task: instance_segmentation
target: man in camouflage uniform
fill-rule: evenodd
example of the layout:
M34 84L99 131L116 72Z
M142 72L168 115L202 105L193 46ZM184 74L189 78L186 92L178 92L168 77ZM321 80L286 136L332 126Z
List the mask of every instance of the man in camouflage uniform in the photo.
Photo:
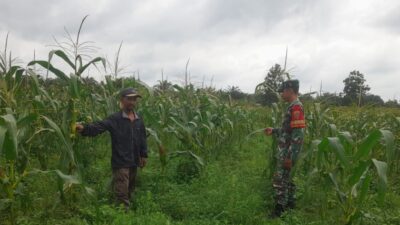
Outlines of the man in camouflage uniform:
M296 162L303 143L305 123L304 113L302 103L298 100L299 82L298 80L289 80L284 82L278 91L280 92L282 99L286 102L290 103L284 116L281 128L266 128L265 131L266 135L275 135L278 139L278 147L276 167L273 179L273 188L275 192L275 208L272 214L272 217L280 217L283 212L288 208L295 208L295 185L290 174L292 168Z

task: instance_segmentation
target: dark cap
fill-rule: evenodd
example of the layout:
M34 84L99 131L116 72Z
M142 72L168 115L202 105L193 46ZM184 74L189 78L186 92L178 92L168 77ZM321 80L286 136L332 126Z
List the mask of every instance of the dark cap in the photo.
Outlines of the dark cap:
M141 97L141 96L136 90L136 89L129 87L130 88L126 88L120 91L119 95L121 98L124 97Z
M282 92L285 91L283 90L287 88L291 88L296 92L300 91L299 90L299 80L295 79L297 80L290 80L284 81L281 85L278 90L278 92Z

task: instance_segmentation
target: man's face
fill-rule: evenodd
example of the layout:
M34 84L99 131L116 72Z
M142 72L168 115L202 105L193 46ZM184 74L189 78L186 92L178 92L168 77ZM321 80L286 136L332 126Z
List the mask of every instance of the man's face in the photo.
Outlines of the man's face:
M137 96L131 97L126 96L126 97L121 98L121 104L123 109L129 111L133 111L133 110L136 106L138 101L138 97Z
M288 102L293 98L291 97L295 94L294 93L293 89L289 88L285 88L283 91L283 92L280 93L281 96L284 101Z

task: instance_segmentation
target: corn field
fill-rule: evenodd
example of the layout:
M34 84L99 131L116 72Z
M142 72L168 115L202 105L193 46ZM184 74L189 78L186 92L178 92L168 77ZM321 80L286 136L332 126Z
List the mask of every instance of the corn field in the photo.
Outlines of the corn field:
M154 217L152 224L180 224L185 217L176 215L161 204L162 198L153 195L166 193L169 182L187 185L203 177L214 162L219 160L228 164L245 153L249 155L254 154L253 148L261 148L264 154L256 156L267 163L258 179L267 181L271 178L276 145L276 140L269 141L261 135L263 128L269 126L279 127L285 107L283 103L267 108L223 100L216 91L208 88L196 88L193 84L173 85L164 89L154 89L136 78L118 77L118 67L110 68L110 64L102 57L88 57L81 51L85 44L79 40L80 28L76 40L71 39L73 48L70 52L60 46L49 52L47 59L31 61L25 65L17 64L6 48L1 55L0 72L0 224L56 224L49 218L67 211L81 219L68 224L129 224L114 218L112 208L107 208L108 190L106 179L110 145L107 133L95 139L85 139L75 132L76 122L86 123L101 120L110 114L119 110L118 91L125 87L136 87L143 96L138 110L145 120L150 148L151 171L146 175L158 178L150 186L153 193L143 191L139 193L144 199L140 206L148 211L136 212ZM305 105L307 121L306 139L299 161L295 169L296 179L301 180L300 208L304 206L312 217L324 222L314 224L351 224L400 224L400 197L398 191L400 184L397 178L400 173L399 163L400 111L371 108L327 108L319 102ZM229 217L234 211L221 209L216 215L198 212L198 218L212 218L208 224L271 224L267 221L257 223L246 217ZM90 68L101 70L106 80L100 83L85 75ZM294 218L282 224L299 224ZM145 214L154 210L166 214ZM215 179L228 180L232 178L221 176ZM268 182L259 189L268 190ZM63 63L54 64L55 59Z

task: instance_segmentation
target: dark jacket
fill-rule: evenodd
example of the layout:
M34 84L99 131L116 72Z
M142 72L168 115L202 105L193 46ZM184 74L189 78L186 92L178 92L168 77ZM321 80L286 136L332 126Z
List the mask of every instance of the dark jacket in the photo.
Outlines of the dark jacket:
M106 119L102 121L95 122L91 124L85 125L81 134L84 136L95 136L102 133L107 130L111 133L112 147L112 151L111 166L114 168L120 168L135 167L139 165L139 157L147 158L147 149L146 132L144 123L140 116L136 114L136 118L132 123L125 113L121 111L113 114Z

